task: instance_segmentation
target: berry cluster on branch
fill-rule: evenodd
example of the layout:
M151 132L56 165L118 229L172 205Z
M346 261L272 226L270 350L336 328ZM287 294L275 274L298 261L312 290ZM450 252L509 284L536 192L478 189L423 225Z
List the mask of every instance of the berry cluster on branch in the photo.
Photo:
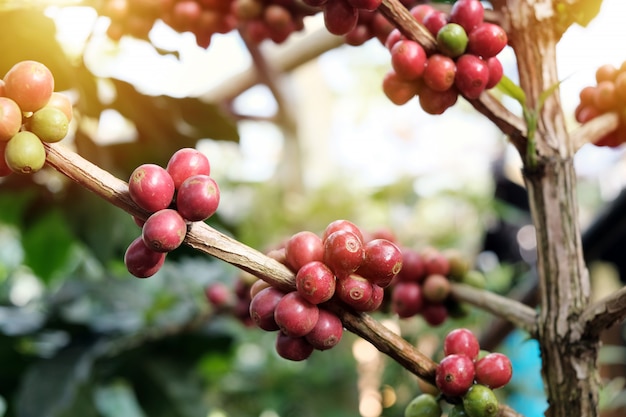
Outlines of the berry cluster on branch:
M579 103L576 108L575 113L576 120L580 123L586 123L601 115L608 113L616 113L619 118L617 128L599 138L593 143L598 146L616 147L626 142L626 61L618 68L610 64L605 64L597 68L595 75L596 84L587 86L582 89L579 94Z
M72 105L68 96L54 90L54 77L50 70L42 63L26 59L17 63L11 67L0 81L0 177L14 173L30 174L38 171L44 166L46 155L43 142L51 143L59 141L66 137L72 117Z
M189 223L206 220L216 212L220 198L220 191L216 182L210 175L210 162L204 154L194 148L184 148L175 152L170 158L165 168L155 164L142 164L133 171L129 180L129 195L138 206L152 214L144 221L134 216L135 223L142 228L142 233L127 248L124 259L129 272L139 278L146 278L155 274L163 266L166 254L181 246L186 236Z
M459 95L470 100L478 98L482 92L495 86L503 76L503 67L497 56L507 44L508 40L506 33L499 25L484 21L484 8L480 0L459 0L452 6L449 15L426 4L415 5L410 11L415 20L426 28L436 40L436 49L432 54L416 41L406 38L398 28L392 30L385 41L385 46L390 50L392 67L387 73L383 81L383 91L394 104L402 105L417 95L421 108L429 114L441 114L456 103Z

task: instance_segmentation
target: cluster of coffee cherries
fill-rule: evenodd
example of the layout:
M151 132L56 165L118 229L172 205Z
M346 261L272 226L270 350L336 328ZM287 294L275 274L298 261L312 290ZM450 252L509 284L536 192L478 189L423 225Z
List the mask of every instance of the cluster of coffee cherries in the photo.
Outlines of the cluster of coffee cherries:
M419 315L431 326L438 326L445 322L448 317L464 316L465 311L464 306L451 296L451 282L460 282L480 288L485 287L485 277L480 271L469 269L469 263L459 251L450 249L443 251L430 247L420 250L410 247L401 247L403 266L390 285L391 301L391 310L401 318L408 318Z
M389 285L402 266L402 253L394 243L384 238L365 239L359 227L347 220L337 220L328 224L321 236L311 231L301 231L289 237L281 247L267 254L288 267L295 273L295 289L291 291L282 291L261 281L251 287L250 317L258 327L267 331L277 331L276 350L283 358L298 361L308 358L314 350L326 350L336 345L342 337L343 326L339 318L327 308L326 302L337 300L357 311L373 311L379 308L384 298L384 288Z
M457 102L459 94L468 99L477 99L484 90L494 87L503 77L503 67L497 56L509 42L506 33L499 25L484 21L484 8L480 0L458 0L451 8L449 15L426 4L421 4L411 8L411 14L436 38L437 50L429 55L420 44L403 36L398 29L392 30L384 44L390 50L392 68L388 71L383 80L383 91L394 104L402 105L417 95L421 107L427 114L441 114Z
M618 68L611 64L606 64L601 66L597 69L595 74L596 84L584 87L579 94L580 101L575 111L575 118L580 123L585 123L604 113L614 112L619 115L619 123L617 128L593 143L598 146L617 147L626 141L626 61Z
M443 398L454 406L448 413L448 417L459 417L463 416L476 417L495 417L498 413L499 403L493 390L503 387L509 382L512 376L512 365L508 357L502 353L481 351L478 341L472 331L464 328L460 328L451 331L445 337L443 347L444 357L436 367L435 383ZM435 395L424 393L412 400L405 409L405 417L440 417L443 413Z
M38 61L26 60L14 64L0 81L0 176L7 176L13 172L27 174L36 172L45 165L46 153L43 142L51 143L60 141L67 135L72 114L72 105L68 96L54 90L54 77L48 67Z
M212 36L217 33L226 33L236 28L237 20L230 9L234 0L105 0L101 10L101 14L110 18L111 22L107 30L107 34L111 39L118 40L126 34L146 40L156 20L160 19L178 32L190 32L194 34L198 45L204 48L208 48L211 42Z
M173 154L164 168L156 164L142 164L133 171L129 179L128 188L131 199L141 208L152 214L144 221L135 217L135 221L142 229L142 233L126 249L124 260L129 272L140 279L152 276L162 267L167 253L173 251L181 245L187 233L190 222L204 221L216 212L220 198L219 186L210 175L210 164L208 158L201 152L193 148L183 148Z

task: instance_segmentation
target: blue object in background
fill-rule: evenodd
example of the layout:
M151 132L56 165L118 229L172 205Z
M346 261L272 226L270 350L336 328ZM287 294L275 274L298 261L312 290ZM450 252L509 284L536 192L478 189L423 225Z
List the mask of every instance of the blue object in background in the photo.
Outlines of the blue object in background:
M513 368L512 378L507 387L507 397L506 401L509 406L526 417L542 417L548 406L544 390L543 381L541 375L541 361L539 345L535 339L529 338L528 334L518 329L509 334L503 342L502 351L510 358Z

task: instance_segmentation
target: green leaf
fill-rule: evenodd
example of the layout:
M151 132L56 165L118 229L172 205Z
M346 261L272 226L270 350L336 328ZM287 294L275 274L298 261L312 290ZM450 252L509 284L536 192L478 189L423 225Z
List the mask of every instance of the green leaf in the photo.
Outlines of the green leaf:
M538 100L537 107L537 113L539 113L543 107L547 98L551 96L559 87L564 80L565 82L565 79L554 84L546 90L541 93Z
M527 107L526 106L526 95L522 88L515 84L508 76L504 75L501 80L496 86L500 91L518 101L523 108Z
M25 264L29 266L35 274L46 282L49 282L55 275L63 270L67 266L74 243L74 238L70 232L63 216L58 209L54 208L46 212L24 231L22 243L25 251Z
M30 367L22 379L21 385L18 392L16 402L16 417L56 417L61 415L65 409L72 405L81 386L89 378L96 355L92 346L74 346L61 351L54 357L41 360Z
M127 382L121 381L117 381L112 384L96 388L94 395L95 404L102 417L147 417L141 408L135 394Z

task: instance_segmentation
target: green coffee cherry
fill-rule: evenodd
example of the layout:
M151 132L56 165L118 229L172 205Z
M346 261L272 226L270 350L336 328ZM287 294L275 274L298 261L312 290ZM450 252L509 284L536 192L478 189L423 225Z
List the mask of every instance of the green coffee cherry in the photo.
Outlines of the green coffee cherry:
M27 123L27 129L29 130L39 137L42 141L51 143L60 141L67 135L69 128L69 122L67 117L63 111L55 107L46 106L32 114Z
M442 413L442 410L437 400L433 395L424 393L414 398L405 408L404 417L441 417Z
M42 168L45 162L46 156L45 148L38 136L31 132L27 131L21 131L12 137L8 142L5 149L5 159L6 163L14 172L27 174L36 172Z
M437 45L440 52L452 58L455 58L461 55L465 52L468 42L468 36L465 30L461 25L454 23L448 23L439 30L436 37Z
M466 412L469 417L495 417L497 414L499 405L495 393L489 388L480 384L474 384L463 397L463 406Z

